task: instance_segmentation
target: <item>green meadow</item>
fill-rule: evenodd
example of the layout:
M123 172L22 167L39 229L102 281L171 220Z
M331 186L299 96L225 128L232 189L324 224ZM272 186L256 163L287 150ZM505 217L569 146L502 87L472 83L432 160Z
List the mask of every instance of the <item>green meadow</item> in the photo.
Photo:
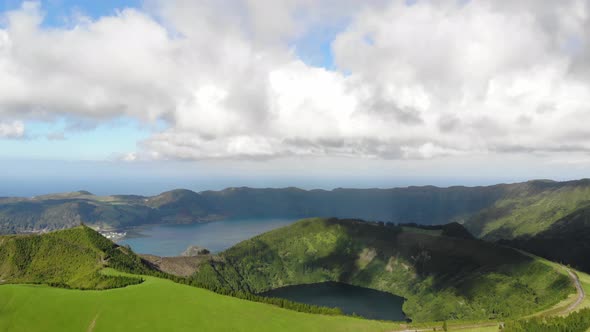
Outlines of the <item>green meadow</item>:
M71 290L38 285L15 285L9 284L0 286L0 331L20 332L43 331L220 331L322 331L389 331L399 329L400 324L366 320L342 316L327 316L301 313L280 308L265 304L247 301L216 294L206 290L179 284L167 280L146 276L144 283L123 288L97 291L89 290Z

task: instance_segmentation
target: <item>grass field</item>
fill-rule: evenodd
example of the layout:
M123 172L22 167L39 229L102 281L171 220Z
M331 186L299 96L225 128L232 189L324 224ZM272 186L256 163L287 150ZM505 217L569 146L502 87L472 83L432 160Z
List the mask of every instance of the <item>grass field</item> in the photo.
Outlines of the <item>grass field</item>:
M177 284L167 280L151 277L145 277L145 283L118 289L95 291L70 290L36 285L0 285L0 331L144 331L339 331L399 331L408 328L397 323L373 321L341 316L325 316L300 313L271 306L220 295L198 288ZM464 328L477 322L449 322L449 331L490 332L499 330L496 326ZM590 293L590 275L577 272L587 293ZM409 328L421 330L441 327L440 323L422 323ZM105 274L116 275L126 275L107 268ZM581 307L590 307L590 300L587 296Z
M0 331L14 332L47 331L208 331L348 331L389 331L399 329L399 324L365 320L341 316L327 316L299 313L264 304L246 301L220 295L198 288L177 284L171 281L145 276L146 281L142 284L119 289L96 291L70 290L33 285L0 285Z

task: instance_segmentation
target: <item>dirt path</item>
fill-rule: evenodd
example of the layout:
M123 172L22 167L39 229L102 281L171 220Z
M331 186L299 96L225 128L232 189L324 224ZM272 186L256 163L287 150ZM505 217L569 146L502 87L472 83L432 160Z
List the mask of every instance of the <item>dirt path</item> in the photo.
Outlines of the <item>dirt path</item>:
M461 325L449 326L449 330L453 331L477 328L490 327L496 327L504 323L498 322L490 322L492 323L471 324ZM419 328L399 330L391 331L392 332L416 332L439 331L443 331L442 324L436 326Z
M94 328L95 328L96 322L100 314L101 313L97 313L93 320L91 322L87 329L87 332L93 332Z
M585 292L577 275L567 267L563 266L574 283L576 290L577 294L577 298L575 302L571 303L568 307L557 313L557 315L566 315L577 309L581 305L585 298ZM504 323L501 322L475 324L463 325L458 325L450 327L453 330L463 330L468 329L498 326ZM420 332L433 331L434 327L438 331L442 331L442 322L440 326L435 326L419 328L398 330L391 332Z
M571 304L565 309L561 312L560 313L561 315L565 315L577 309L585 299L585 292L577 275L568 268L566 268L566 270L568 274L574 283L577 291L577 298L575 302Z

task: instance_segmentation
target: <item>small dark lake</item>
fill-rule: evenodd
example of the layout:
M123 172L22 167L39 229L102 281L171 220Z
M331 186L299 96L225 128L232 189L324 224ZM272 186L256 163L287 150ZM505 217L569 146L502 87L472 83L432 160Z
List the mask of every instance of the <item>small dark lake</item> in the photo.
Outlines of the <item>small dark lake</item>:
M344 313L349 314L355 313L366 318L382 320L402 321L407 319L402 310L404 298L392 294L371 289L334 282L324 282L326 283L307 284L283 287L260 294L264 296L282 298L297 302L330 307L339 307Z

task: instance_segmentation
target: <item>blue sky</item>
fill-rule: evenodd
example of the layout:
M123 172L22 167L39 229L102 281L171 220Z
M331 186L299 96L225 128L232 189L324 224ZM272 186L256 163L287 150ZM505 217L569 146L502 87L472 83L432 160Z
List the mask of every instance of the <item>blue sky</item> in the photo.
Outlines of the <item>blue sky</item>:
M136 143L149 136L149 131L141 127L131 120L127 119L101 124L91 129L67 130L68 125L63 120L49 123L45 122L27 122L28 136L21 139L5 140L0 140L0 149L3 153L3 157L8 159L57 160L106 160L116 158L117 155L136 149Z
M27 138L15 140L0 140L0 149L3 159L48 160L104 160L135 149L138 141L145 139L148 135L147 131L132 120L124 118L98 125L93 124L89 130L69 130L67 134L64 133L69 125L64 117L48 121L27 121ZM68 0L49 0L40 2L44 15L43 26L50 28L61 28L69 26L71 15L79 13L97 19L103 16L112 15L118 10L125 8L140 8L143 1L125 0L110 0L90 1ZM0 0L0 13L20 9L22 0Z
M100 192L128 192L151 193L180 186L201 190L228 186L377 187L417 184L485 184L542 178L569 179L584 177L590 164L590 131L585 124L590 121L590 7L576 0L538 4L529 0L508 2L481 1L329 0L307 1L186 0L90 1L54 0L31 2L0 0L0 180L5 183L0 195L24 194L83 189Z
M76 127L80 125L71 122L67 117L61 117L48 121L30 121L26 122L27 130L27 138L16 140L0 140L0 149L3 159L54 160L63 160L70 161L75 160L96 161L113 159L120 155L137 149L137 143L147 138L152 129L143 127L137 121L123 117L103 123L95 124L89 124L88 128L83 130L67 130L68 127ZM111 16L126 8L143 9L143 0L109 0L91 1L69 0L46 0L40 2L43 15L43 21L42 26L46 28L71 29L72 16L81 14L95 20L107 16ZM333 69L334 65L331 53L331 42L342 25L337 26L316 26L303 38L294 40L293 49L305 62L316 66ZM22 4L22 0L0 0L0 13L19 9ZM161 122L155 126L162 126ZM74 122L80 121L76 118Z
M59 27L68 24L73 13L78 12L95 19L102 16L111 15L117 10L125 8L140 8L142 5L142 1L128 0L107 0L91 1L69 0L46 0L41 2L42 8L46 15L44 21L44 25L50 27ZM21 7L22 0L2 0L0 10L3 11L14 10Z

